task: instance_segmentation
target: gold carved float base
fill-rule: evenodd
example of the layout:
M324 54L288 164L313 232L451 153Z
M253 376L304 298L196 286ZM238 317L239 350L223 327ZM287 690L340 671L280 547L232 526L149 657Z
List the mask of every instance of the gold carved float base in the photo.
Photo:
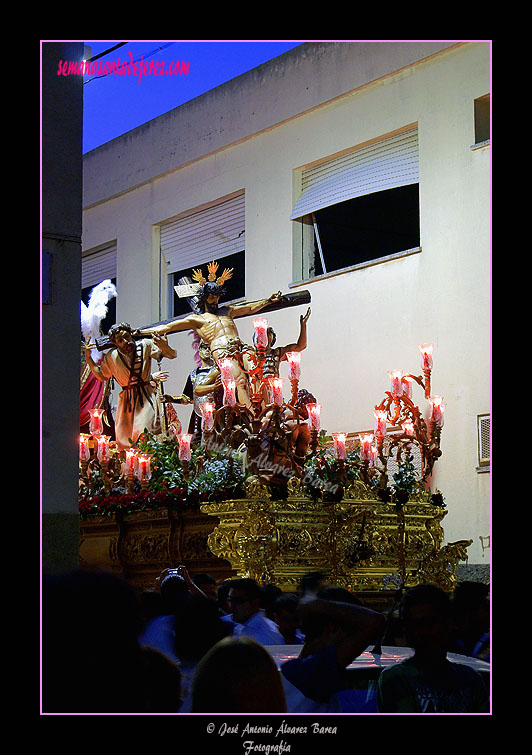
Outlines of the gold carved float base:
M283 501L274 501L264 496L201 505L201 511L219 521L207 540L210 551L231 564L238 576L252 577L262 584L273 583L285 591L296 591L301 576L310 571L323 572L331 583L346 587L355 592L370 593L393 590L429 581L448 591L455 588L458 561L466 558L466 551L472 540L465 540L443 546L444 533L440 522L448 512L430 503L430 495L421 495L398 510L394 504L386 504L372 498L362 484L353 493L359 497L346 498L340 503L315 502L305 497L294 495Z
M330 582L367 595L394 591L398 588L431 581L449 592L455 588L458 562L466 559L471 539L443 545L444 534L441 522L447 512L431 504L428 496L419 495L397 511L395 504L385 504L371 497L361 484L339 503L316 502L298 494L290 495L283 501L275 501L257 491L254 497L200 505L200 510L180 513L166 509L93 517L81 521L80 532L80 566L114 571L140 589L153 589L156 578L164 568L185 564L191 573L208 572L218 581L235 576L249 576L264 584L273 583L286 592L296 591L301 577L309 571L322 571Z
M219 581L235 575L232 565L216 556L208 549L207 540L215 525L212 518L198 510L178 513L164 508L134 513L91 517L81 521L80 531L79 563L81 568L96 568L117 573L139 589L155 589L155 580L163 569L185 564L191 573L208 572Z

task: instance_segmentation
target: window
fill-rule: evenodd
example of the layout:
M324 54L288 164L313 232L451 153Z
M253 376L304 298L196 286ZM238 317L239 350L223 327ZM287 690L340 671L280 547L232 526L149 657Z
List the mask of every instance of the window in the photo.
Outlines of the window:
M301 195L295 204L291 218L301 223L301 268L302 280L386 259L391 256L419 251L420 241L418 148L417 129L411 129L302 170L300 187Z
M116 260L117 244L113 243L95 252L89 251L83 253L82 260L82 284L81 299L87 306L93 288L103 281L109 279L116 287L117 273L117 264ZM101 334L106 334L111 326L116 323L116 297L111 297L107 303L107 314L100 324Z
M481 144L490 141L490 96L489 94L474 100L474 114L475 136L475 145Z
M483 415L479 415L477 419L478 441L478 458L479 464L478 471L489 471L490 463L490 443L491 437L490 416L488 413Z
M160 227L160 249L166 263L168 280L168 319L190 312L191 308L189 299L177 297L174 287L184 282L192 282L191 275L194 268L201 267L206 275L206 265L214 260L220 263L220 274L225 267L234 268L233 276L225 285L227 292L226 301L231 301L245 297L245 195L242 193L231 198L164 224Z

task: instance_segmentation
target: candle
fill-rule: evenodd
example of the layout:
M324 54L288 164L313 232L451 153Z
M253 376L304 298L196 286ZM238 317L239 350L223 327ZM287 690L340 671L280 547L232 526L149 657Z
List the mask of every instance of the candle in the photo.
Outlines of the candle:
M419 348L421 352L422 356L422 370L431 370L433 365L432 354L433 348L433 344L419 344Z
M224 358L219 361L219 366L221 374L221 379L224 384L229 381L233 379L232 364L232 360L229 358Z
M378 456L378 448L372 445L370 451L370 457L369 462L370 460L370 466L374 466L377 460Z
M371 449L374 437L373 434L365 434L360 437L360 441L361 445L360 450L360 456L361 460L366 461L370 461L371 457Z
M403 386L402 382L403 372L402 370L389 370L388 374L391 380L391 392L393 397L400 397L403 392Z
M269 378L270 389L272 402L277 406L283 406L283 385L284 379L279 377Z
M289 364L289 380L299 380L301 372L300 368L301 352L287 352L286 357Z
M90 457L89 438L90 436L86 434L80 434L79 441L79 457L80 461L88 461Z
M443 397L439 396L434 396L430 398L431 409L430 410L430 418L433 423L438 426L442 427L444 423L443 418L443 414L446 406L443 402Z
M385 437L386 433L387 414L386 410L376 408L374 412L374 416L376 421L375 426L374 434L378 437Z
M412 387L413 379L409 376L402 376L402 387L403 395L407 396L410 399L412 399Z
M261 318L253 320L253 324L255 329L255 342L257 347L268 347L268 334L267 336L268 320L265 318Z
M412 437L414 436L414 425L412 421L410 420L405 420L402 424L401 426L403 430L403 431L407 436Z
M109 445L110 441L110 437L106 435L100 435L97 439L97 457L100 462L108 462L110 457L110 450Z
M125 464L125 472L126 476L131 476L135 474L138 454L138 450L134 448L129 448L125 450L126 457Z
M236 380L228 380L224 385L224 405L228 405L232 407L236 405Z
M212 430L214 425L214 419L213 412L214 414L215 405L208 402L202 405L202 431L207 432Z
M192 435L188 434L180 435L179 442L179 460L184 461L190 461L191 457L191 450L190 446Z
M335 454L338 460L346 460L346 433L333 433L332 436L334 441L335 447Z
M89 430L91 434L95 436L103 434L103 419L104 410L100 408L95 408L89 411L90 417Z
M138 457L137 474L139 481L143 482L150 479L151 475L150 461L151 457L145 454L140 454Z
M307 403L306 406L309 418L310 418L310 425L312 429L319 431L320 429L320 419L321 405L317 403Z

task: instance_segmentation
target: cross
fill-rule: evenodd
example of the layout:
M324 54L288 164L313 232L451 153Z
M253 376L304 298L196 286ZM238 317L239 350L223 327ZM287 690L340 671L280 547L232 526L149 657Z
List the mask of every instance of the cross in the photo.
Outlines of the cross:
M293 307L310 303L311 297L309 290L304 290L293 293L282 294L280 298L276 301L266 305L260 309L260 315L264 313ZM175 322L189 317L191 313L187 313L179 316L148 325L142 326L139 330L143 330L150 329ZM96 346L100 352L113 346L107 336L96 339ZM235 314L234 319L248 315L241 315ZM259 300L249 303L252 305L257 304Z

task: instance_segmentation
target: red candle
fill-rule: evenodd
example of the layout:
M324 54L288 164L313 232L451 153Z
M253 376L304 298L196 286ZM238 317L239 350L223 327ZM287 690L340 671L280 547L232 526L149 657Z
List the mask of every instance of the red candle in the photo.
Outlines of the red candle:
M235 406L236 404L236 380L228 380L224 385L224 405Z
M138 455L137 475L140 482L150 479L151 475L150 461L151 457L145 454Z
M301 372L300 368L301 352L287 352L286 357L289 364L289 380L299 380Z
M268 334L267 336L268 320L265 318L259 318L252 321L255 329L255 338L256 346L263 347L268 347Z
M92 435L97 436L103 434L103 418L104 410L100 408L95 408L89 411L90 417L89 430Z
M360 437L360 444L361 442L360 451L360 456L361 460L366 461L371 461L371 450L374 436L371 434L365 434Z
M90 457L89 438L90 436L86 434L80 434L79 441L79 457L80 461L89 461Z
M98 460L101 462L105 462L109 461L110 456L109 445L110 441L110 437L106 435L100 435L97 440L97 444L98 448L97 453Z
M412 387L413 379L408 376L402 376L402 385L403 395L406 395L410 399L412 399Z
M386 434L387 412L382 409L375 409L374 413L375 421L376 419L374 434L378 437L384 437Z
M232 364L232 360L229 358L224 358L220 360L219 365L221 376L222 381L224 384L229 381L233 379Z
M214 424L214 417L213 415L215 407L213 403L208 402L202 405L202 431L212 431Z
M283 406L283 385L284 379L279 377L274 377L269 380L271 395L272 402L277 406Z
M346 460L346 433L333 433L332 436L334 441L335 447L335 455L338 460Z
M130 448L125 450L126 457L125 464L125 472L126 476L134 475L136 470L138 455L138 450L134 448Z
M431 409L430 407L430 418L433 423L438 426L442 427L444 423L443 418L443 414L446 406L443 402L443 397L439 396L434 396L430 398Z
M188 434L180 435L179 442L179 459L182 461L190 461L191 457L191 450L190 446L192 435Z
M403 392L403 386L402 382L403 372L402 370L389 370L388 373L390 377L391 381L391 392L393 397L400 397Z
M320 431L320 419L321 405L317 403L307 403L306 406L309 418L310 418L310 425L312 429Z
M431 370L433 365L432 354L433 348L433 344L419 344L419 348L421 352L422 356L422 370Z

